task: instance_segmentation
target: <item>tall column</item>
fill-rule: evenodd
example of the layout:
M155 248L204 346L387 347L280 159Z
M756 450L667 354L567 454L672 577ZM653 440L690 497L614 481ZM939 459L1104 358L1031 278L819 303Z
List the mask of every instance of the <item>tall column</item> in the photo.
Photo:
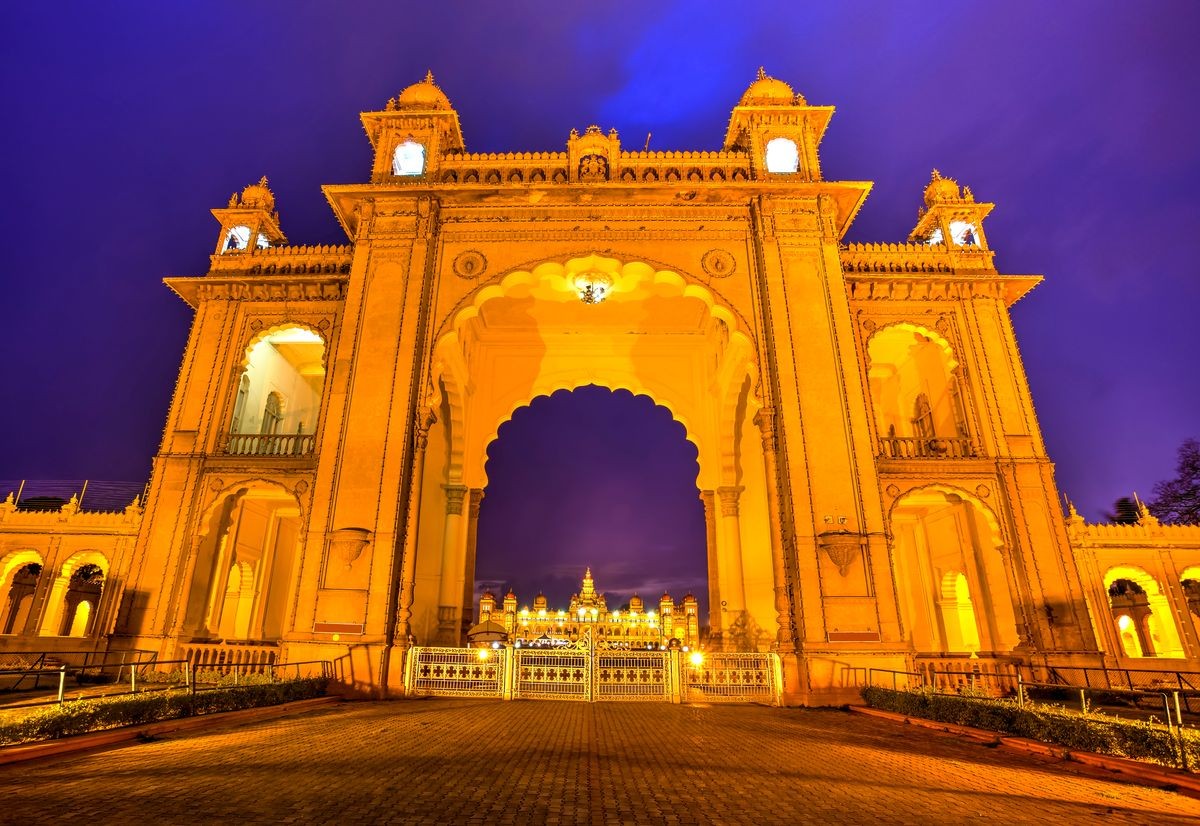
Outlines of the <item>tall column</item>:
M721 568L723 575L722 590L723 606L726 612L723 624L724 639L727 646L730 642L728 626L743 618L746 610L738 502L743 488L739 486L720 486L716 491L720 502Z
M437 645L457 645L460 622L458 602L463 592L462 577L465 571L462 516L464 509L464 502L468 489L462 485L445 485L446 503L446 515L443 536L438 612Z
M718 559L715 492L711 490L700 491L700 498L703 504L705 523L708 572L709 622L710 635L724 632L721 622L722 616L721 607L720 568Z
M415 560L417 545L417 529L419 520L422 486L429 427L433 421L416 423L415 446L412 465L412 482L405 519L404 538L399 583L394 646L402 652L408 650L411 631L412 608L415 586ZM402 680L404 660L402 656L393 675L389 670L389 680Z
M473 623L474 591L476 563L477 533L480 507L486 491L480 488L473 488L469 490L467 509L467 530L462 608L462 633L464 637Z
M773 581L778 628L777 644L780 654L795 652L795 644L792 626L792 618L787 578L786 551L782 534L783 517L778 489L777 444L775 431L774 410L764 406L756 417L760 430L763 447L772 558Z

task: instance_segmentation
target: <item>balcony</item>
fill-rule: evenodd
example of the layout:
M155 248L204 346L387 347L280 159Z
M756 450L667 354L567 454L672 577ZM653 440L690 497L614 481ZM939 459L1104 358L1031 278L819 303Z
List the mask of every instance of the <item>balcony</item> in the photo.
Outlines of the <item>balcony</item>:
M970 439L966 437L884 437L880 439L881 457L887 459L955 459L974 458L979 455Z
M228 435L224 451L227 455L248 456L269 456L278 457L311 455L315 447L315 434L254 434L236 433Z

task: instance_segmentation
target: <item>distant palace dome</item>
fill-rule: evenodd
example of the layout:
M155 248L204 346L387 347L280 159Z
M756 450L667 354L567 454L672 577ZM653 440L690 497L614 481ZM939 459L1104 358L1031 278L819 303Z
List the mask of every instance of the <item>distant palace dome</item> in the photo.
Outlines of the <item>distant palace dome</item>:
M435 84L431 70L423 80L407 87L400 93L396 101L398 109L435 110L448 110L452 108L450 101L444 92Z
M768 76L760 66L757 79L748 88L741 98L739 104L744 106L781 105L804 104L803 97L795 93L791 86L784 81Z

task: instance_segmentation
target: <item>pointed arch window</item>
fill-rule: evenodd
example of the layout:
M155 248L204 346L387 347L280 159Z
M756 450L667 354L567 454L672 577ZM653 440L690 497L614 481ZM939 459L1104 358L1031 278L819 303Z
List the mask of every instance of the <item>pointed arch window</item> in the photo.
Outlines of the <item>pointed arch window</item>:
M767 143L765 160L767 172L774 174L791 174L798 171L799 162L798 149L795 142L787 138L777 137Z
M409 139L396 147L393 156L393 174L399 176L419 176L425 173L426 150L423 145Z

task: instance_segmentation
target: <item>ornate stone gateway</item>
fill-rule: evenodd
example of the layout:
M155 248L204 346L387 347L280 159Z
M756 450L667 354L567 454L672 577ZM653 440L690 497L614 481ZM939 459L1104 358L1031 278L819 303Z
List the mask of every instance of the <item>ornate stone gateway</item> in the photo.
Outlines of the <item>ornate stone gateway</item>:
M1041 279L997 272L982 224L992 207L935 172L907 244L847 244L842 242L872 184L823 179L818 150L833 112L761 73L733 109L720 151L655 152L624 149L615 131L571 131L562 152L468 153L456 112L430 76L361 119L375 154L367 180L323 188L349 242L344 247L289 245L265 179L213 211L221 226L208 274L166 280L197 312L134 547L120 546L100 610L109 647L161 651L270 644L288 661L333 660L346 684L363 693L702 700L781 696L784 703L840 703L853 698L866 668L912 669L917 661L1100 663L1087 604L1105 596L1081 583L1010 324L1009 308ZM707 518L709 645L702 665L655 653L502 651L490 660L459 646L472 621L476 522L486 487L486 448L515 409L542 395L590 384L643 394L671 412L699 453L696 484ZM63 547L24 622L60 627L73 584ZM22 575L48 559L12 556L0 582ZM1196 642L1166 639L1164 652Z

